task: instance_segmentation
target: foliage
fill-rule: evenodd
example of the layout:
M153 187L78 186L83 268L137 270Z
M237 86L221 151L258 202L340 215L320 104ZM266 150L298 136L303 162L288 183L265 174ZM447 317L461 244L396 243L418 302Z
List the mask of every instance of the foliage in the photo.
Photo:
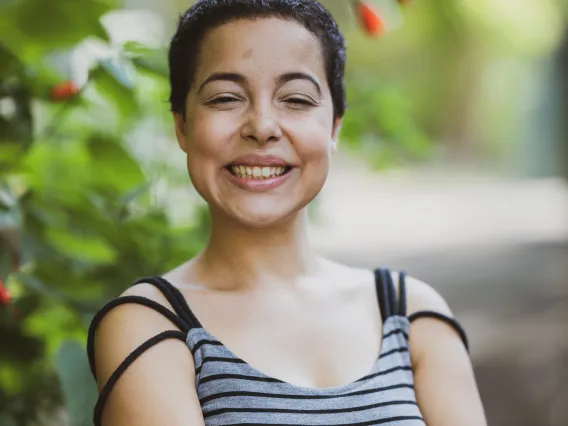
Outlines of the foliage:
M204 242L206 227L202 220L181 229L173 226L164 211L152 203L148 190L150 183L124 141L134 125L145 119L148 112L143 103L137 79L165 80L163 63L157 66L156 52L131 44L122 47L117 58L103 58L92 68L87 83L77 91L54 89L69 77L59 70L53 55L75 46L86 37L98 36L100 43L108 43L108 37L100 22L101 15L119 5L111 0L22 0L3 5L0 33L0 101L3 105L0 117L0 274L16 301L0 308L0 425L25 425L40 419L58 416L56 410L65 401L72 425L89 425L95 391L86 366L84 347L87 325L94 312L104 301L116 296L136 277L163 272L194 255Z

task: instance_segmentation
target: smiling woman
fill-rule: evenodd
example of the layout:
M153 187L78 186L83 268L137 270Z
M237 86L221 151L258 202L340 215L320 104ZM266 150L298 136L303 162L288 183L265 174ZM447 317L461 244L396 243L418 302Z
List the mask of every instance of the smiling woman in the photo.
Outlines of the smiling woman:
M486 424L466 349L467 339L442 298L425 283L385 268L369 271L334 263L315 254L309 246L306 229L306 206L317 196L326 181L345 109L344 71L345 49L343 37L331 15L315 0L201 0L184 14L170 47L171 101L177 139L186 157L191 182L209 206L212 228L209 243L201 254L164 275L139 279L127 292L101 309L92 322L88 345L91 367L101 391L95 411L95 425L242 425L246 424L351 425L398 424L403 426L482 425Z

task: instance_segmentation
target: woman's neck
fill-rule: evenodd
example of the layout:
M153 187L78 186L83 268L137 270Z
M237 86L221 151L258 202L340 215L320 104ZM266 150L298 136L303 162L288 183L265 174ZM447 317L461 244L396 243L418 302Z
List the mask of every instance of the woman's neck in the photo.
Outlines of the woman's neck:
M218 289L243 289L266 285L270 283L288 283L292 285L302 277L315 274L319 271L319 257L311 250L307 235L307 215L305 210L275 226L260 228L248 228L236 223L217 219L213 215L211 236L207 248L193 261L194 276L203 283Z

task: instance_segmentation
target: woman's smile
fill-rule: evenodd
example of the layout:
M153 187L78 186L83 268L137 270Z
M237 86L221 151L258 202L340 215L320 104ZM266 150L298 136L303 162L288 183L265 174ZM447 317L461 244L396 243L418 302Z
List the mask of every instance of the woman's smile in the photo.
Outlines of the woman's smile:
M255 192L260 192L269 191L279 187L289 180L296 172L296 168L286 167L252 167L240 165L241 166L232 166L224 168L224 174L232 184L242 189Z
M279 157L272 155L260 156L262 155L245 155L237 158L224 167L225 174L231 183L242 189L257 192L268 191L280 186L290 178L295 168L293 165Z

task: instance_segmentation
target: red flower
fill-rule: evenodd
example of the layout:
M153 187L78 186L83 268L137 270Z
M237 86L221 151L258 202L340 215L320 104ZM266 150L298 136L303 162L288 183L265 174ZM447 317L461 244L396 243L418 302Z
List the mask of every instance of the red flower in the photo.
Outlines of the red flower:
M367 2L363 1L357 1L357 10L359 18L364 28L366 33L372 36L377 36L383 33L385 25L384 26L384 21L379 12L375 7Z
M4 281L0 279L0 305L7 305L12 299L12 297L5 285Z
M60 101L69 99L74 97L78 94L80 90L76 83L70 80L58 84L51 88L51 96L53 100Z

